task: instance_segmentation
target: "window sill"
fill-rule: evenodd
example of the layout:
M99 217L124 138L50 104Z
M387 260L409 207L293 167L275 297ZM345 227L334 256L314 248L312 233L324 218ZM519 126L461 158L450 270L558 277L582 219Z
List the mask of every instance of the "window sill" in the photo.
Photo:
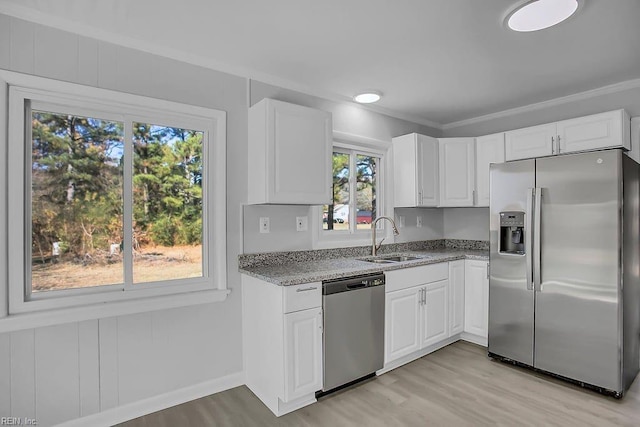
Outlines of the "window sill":
M53 325L97 319L167 309L224 301L231 290L213 290L199 291L176 294L134 299L123 301L94 304L75 307L8 315L0 320L0 333L15 331Z

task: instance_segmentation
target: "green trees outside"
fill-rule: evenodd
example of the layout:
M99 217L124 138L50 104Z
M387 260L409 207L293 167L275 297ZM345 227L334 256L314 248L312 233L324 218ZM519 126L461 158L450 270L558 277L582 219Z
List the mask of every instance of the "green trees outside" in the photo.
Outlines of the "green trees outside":
M31 212L33 262L43 262L51 255L54 242L59 242L62 257L84 258L99 254L109 254L112 245L122 246L124 221L123 214L123 169L125 161L133 161L133 213L134 249L150 245L202 244L202 132L133 122L133 159L124 159L124 126L122 122L37 111L32 111Z
M378 164L379 158L371 156L357 154L355 158L356 203L355 204L357 211L370 211L372 220L376 217L377 205L377 194L376 190L377 182ZM334 152L332 157L333 181L332 185L333 197L333 204L324 207L323 211L326 215L327 220L325 228L331 230L334 228L334 206L337 204L350 204L349 196L350 192L349 182L351 174L350 170L351 158L352 155L338 152Z

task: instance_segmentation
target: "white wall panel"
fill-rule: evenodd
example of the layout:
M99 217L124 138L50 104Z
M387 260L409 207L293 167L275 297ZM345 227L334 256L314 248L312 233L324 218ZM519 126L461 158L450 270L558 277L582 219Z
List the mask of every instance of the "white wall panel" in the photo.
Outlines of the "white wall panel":
M154 56L150 54L121 47L117 47L116 73L117 79L117 90L128 93L138 94L157 97L159 92L152 87L154 81L152 77L155 67L152 65Z
M6 15L0 14L0 68L5 69L10 69L10 60L11 38L11 19Z
M164 356L157 352L154 343L151 312L118 317L118 333L117 337L118 343L118 394L121 403L131 402L160 393L159 383L162 381L160 377L165 374L164 369L158 369L160 361Z
M110 318L102 319L98 320L99 352L100 397L100 410L103 411L118 406L119 402L118 389L118 359L117 318Z
M27 417L36 418L35 399L35 362L34 329L29 329L10 333L10 339L11 355L11 373L10 377L11 385L11 415L18 417Z
M82 37L79 37L78 42L78 62L77 83L92 86L98 86L98 42L95 40Z
M70 33L47 27L36 25L34 33L34 70L35 74L50 76L55 79L67 81L76 81L78 73L78 36Z
M98 320L91 320L79 323L78 328L78 371L79 371L80 415L84 416L99 412L100 406L99 350L98 329Z
M35 329L35 389L36 415L50 426L63 421L79 417L80 413L79 405L78 338L78 323L65 324Z
M15 19L11 19L11 31L10 64L11 70L30 74L34 73L34 32L35 24L28 22Z
M0 416L8 416L11 412L11 391L10 387L11 381L11 343L10 334L6 333L4 334L0 334Z
M98 41L98 46L97 53L98 57L97 64L97 87L116 90L117 86L117 69L118 47L112 44L100 41Z

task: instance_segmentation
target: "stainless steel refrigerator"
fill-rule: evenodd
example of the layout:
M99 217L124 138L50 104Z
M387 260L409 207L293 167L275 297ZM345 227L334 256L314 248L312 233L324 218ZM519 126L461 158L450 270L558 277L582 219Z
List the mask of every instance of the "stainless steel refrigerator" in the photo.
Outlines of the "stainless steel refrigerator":
M617 149L503 163L490 166L490 270L488 351L491 357L526 365L620 397L633 381L639 369L640 321L640 205L639 165Z

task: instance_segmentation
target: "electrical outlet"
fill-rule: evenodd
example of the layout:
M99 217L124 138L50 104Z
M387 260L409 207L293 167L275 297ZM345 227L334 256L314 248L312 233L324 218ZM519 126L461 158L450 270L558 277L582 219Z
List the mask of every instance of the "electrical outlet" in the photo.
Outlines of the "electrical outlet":
M260 233L269 233L270 231L270 218L268 217L260 217L259 222L259 229Z
M296 230L299 232L308 230L308 216L304 216L300 217L296 217Z
M417 216L416 223L417 228L421 228L423 224L422 221L422 216Z
M404 228L405 226L405 216L402 216L402 215L398 217L398 227L400 228Z

